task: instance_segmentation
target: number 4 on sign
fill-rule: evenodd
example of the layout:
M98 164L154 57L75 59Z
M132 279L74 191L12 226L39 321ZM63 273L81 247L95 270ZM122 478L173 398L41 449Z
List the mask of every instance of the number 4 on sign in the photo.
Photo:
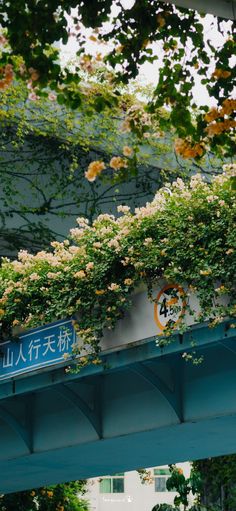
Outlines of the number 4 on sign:
M167 300L168 299L164 298L161 304L160 309L160 315L164 315L164 317L167 317L168 311L167 305L166 307Z

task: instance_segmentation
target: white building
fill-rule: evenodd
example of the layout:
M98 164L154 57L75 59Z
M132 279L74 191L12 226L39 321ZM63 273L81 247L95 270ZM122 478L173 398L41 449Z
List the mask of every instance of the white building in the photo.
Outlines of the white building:
M86 496L90 503L91 511L151 511L156 504L166 503L173 504L176 493L167 491L166 486L166 481L169 476L169 470L167 466L146 469L150 474L150 481L144 484L141 481L140 474L136 471L132 471L99 478L95 478L88 480L88 493ZM183 470L184 475L188 477L190 473L190 464L187 462L176 465Z

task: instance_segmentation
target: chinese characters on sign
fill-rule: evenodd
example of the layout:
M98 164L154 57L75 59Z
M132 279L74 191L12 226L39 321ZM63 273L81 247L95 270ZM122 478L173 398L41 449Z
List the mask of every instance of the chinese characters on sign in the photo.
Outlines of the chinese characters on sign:
M1 344L0 373L0 381L24 373L31 371L35 369L56 364L64 361L65 355L71 353L73 344L76 342L76 334L71 321L67 320L58 322L49 326L49 325L32 330L31 332L20 335L19 341L7 341Z

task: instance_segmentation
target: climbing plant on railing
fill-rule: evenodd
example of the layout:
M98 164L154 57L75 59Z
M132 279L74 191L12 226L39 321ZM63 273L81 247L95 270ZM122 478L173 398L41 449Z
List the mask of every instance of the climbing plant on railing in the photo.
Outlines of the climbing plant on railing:
M73 348L76 355L85 349L86 353L79 363L84 364L91 360L96 364L104 329L113 329L117 322L131 305L133 289L141 283L145 283L150 296L153 285L161 278L187 287L199 297L201 309L196 318L198 322L208 319L212 327L222 321L225 316L235 317L235 272L236 266L235 223L236 207L235 194L235 165L225 165L223 173L207 184L200 174L192 176L190 183L186 184L180 179L158 191L152 203L137 209L131 214L128 206L118 206L119 218L106 214L100 215L90 226L85 218L77 218L78 227L71 229L70 240L52 243L53 252L42 251L34 255L21 251L16 261L4 260L0 272L0 310L2 331L9 334L12 327L21 325L26 328L47 323L60 318L75 317L75 327L81 342ZM171 335L176 328L176 324L167 324L164 331L166 342L170 342ZM229 300L223 305L214 300L221 295L228 295Z

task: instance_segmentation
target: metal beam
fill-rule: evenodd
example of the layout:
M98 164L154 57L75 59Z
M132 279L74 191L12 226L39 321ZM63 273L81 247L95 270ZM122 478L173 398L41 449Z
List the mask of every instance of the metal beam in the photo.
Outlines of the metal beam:
M32 439L31 429L31 425L29 425L29 416L27 416L27 427L22 426L22 424L9 412L1 406L0 409L0 419L1 419L13 429L21 439L27 448L27 449L31 454L33 452Z
M102 437L102 432L101 421L98 416L87 404L79 395L65 385L63 384L59 384L53 389L61 395L81 412L86 418L90 423L97 434L99 439L103 438Z
M15 391L22 392L22 397L5 397L3 407L13 415L15 430L23 424L27 431L27 405L31 410L35 400L35 409L28 416L28 422L34 425L34 454L28 454L23 444L14 441L7 431L1 435L0 456L1 492L12 492L78 478L86 478L133 469L138 466L162 465L183 460L234 453L236 446L235 436L236 418L236 356L231 350L236 342L236 330L230 327L232 320L228 321L212 330L205 325L193 328L177 341L168 345L161 351L152 340L103 356L109 366L105 371L104 366L88 367L77 374L62 376L62 372L48 373L37 376L37 385L31 377L15 379ZM198 344L195 348L197 356L204 350L204 361L198 367L181 359L183 351L191 349L192 340ZM20 426L16 420L16 403L21 405ZM36 401L32 390L36 387L41 395ZM58 391L59 399L52 399L53 389ZM102 442L98 437L102 425L103 431ZM2 384L6 396L9 389Z
M173 392L169 389L167 385L160 379L158 375L149 369L141 362L131 366L131 370L143 378L154 387L158 390L174 411L176 415L180 422L183 422L183 416L180 396L176 394L180 389L175 386Z
M192 327L182 335L182 345L179 341L179 334L173 335L173 342L162 348L158 347L156 343L156 336L144 339L139 343L132 345L128 345L116 351L102 353L101 356L104 364L96 365L91 364L84 368L77 374L66 374L63 368L54 368L50 370L45 370L25 377L14 379L13 381L0 384L0 401L14 396L18 396L44 389L56 387L60 383L72 383L88 377L93 377L104 374L111 371L120 370L124 367L147 360L162 359L178 353L192 349L192 342L195 341L197 350L212 348L217 344L227 339L227 343L236 343L236 329L230 327L234 320L227 320L210 330L206 324L199 324ZM107 367L106 372L103 367Z
M218 343L236 356L236 349L235 340L227 339L226 340L222 340Z

